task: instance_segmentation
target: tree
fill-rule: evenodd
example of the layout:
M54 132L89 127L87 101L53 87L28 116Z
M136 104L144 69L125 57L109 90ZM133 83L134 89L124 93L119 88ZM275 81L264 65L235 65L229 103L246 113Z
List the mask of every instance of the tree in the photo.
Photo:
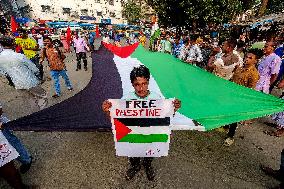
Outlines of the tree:
M122 12L123 16L124 17L126 18L129 24L136 24L142 16L141 14L141 10L140 6L136 4L133 0L129 0L128 2L124 3L123 4L123 8Z
M182 0L178 1L172 0L148 0L148 2L154 9L158 13L160 23L166 26L175 26L180 27L184 26L187 27L191 26L195 24L198 26L202 26L210 22L225 23L229 21L242 11L242 2L238 0Z
M268 0L262 0L260 8L258 14L258 16L263 16L266 11L267 6L268 4Z
M159 24L163 25L167 27L185 27L189 29L196 25L197 27L201 27L210 23L227 23L234 19L237 15L243 13L247 10L251 9L255 9L258 7L258 12L262 15L266 13L273 13L278 12L284 10L284 0L178 0L180 1L172 0L147 0L147 2L155 11L158 15L159 19Z
M268 4L267 5L267 13L275 13L280 12L284 10L284 1L282 0L269 0Z
M242 4L242 8L244 12L245 11L253 8L255 8L253 7L261 3L261 0L240 0Z

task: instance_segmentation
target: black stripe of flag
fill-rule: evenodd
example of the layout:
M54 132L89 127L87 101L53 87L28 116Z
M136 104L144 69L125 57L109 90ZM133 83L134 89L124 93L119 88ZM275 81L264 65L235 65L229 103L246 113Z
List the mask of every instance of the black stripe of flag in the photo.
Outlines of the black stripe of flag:
M169 126L170 124L170 117L167 117L163 118L115 118L122 123L127 126L138 126L142 127L157 126Z

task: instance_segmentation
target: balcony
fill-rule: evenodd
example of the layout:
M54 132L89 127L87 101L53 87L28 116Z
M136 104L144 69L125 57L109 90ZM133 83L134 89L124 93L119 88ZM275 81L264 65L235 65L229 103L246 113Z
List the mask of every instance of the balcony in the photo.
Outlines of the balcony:
M65 14L66 14L70 15L71 13L71 8L67 8L63 7L62 9L62 13Z
M110 17L115 17L116 16L115 12L109 12Z
M50 12L51 10L51 6L47 5L41 5L42 10L40 11L43 12Z
M81 9L81 16L88 16L88 9Z

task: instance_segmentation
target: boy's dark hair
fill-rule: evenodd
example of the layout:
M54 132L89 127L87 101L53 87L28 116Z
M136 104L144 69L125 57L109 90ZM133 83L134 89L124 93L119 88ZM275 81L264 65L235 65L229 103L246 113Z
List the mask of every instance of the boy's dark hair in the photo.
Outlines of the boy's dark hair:
M183 43L187 45L190 41L189 38L185 38L183 42Z
M14 41L13 38L8 37L4 36L0 38L0 44L4 47L12 47L14 45Z
M246 52L249 53L254 54L256 57L256 59L260 59L263 55L263 51L260 49L255 49L257 48L253 49L250 49Z
M50 42L54 41L50 38L51 37L45 36L44 35L43 40L49 39L47 40L50 40Z
M231 38L227 40L228 46L230 46L233 50L235 48L237 44L237 40L233 38Z
M194 42L197 40L198 36L196 35L191 35L190 38L191 41Z
M246 44L246 43L242 41L238 41L237 44L237 49L241 48L245 48Z
M131 83L133 83L136 78L139 77L143 77L149 81L150 77L150 73L149 69L145 66L143 65L138 66L140 67L133 67L135 68L131 71L130 76Z

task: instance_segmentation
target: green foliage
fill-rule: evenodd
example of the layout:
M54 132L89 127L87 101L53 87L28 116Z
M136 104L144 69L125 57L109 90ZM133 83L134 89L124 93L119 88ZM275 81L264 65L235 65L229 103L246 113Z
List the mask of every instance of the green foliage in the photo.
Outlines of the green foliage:
M256 5L261 3L261 0L240 0L242 4L242 9L245 11L251 9Z
M284 1L282 0L271 0L268 2L267 9L267 13L276 13L280 12L284 10Z
M194 23L198 25L203 25L210 22L225 23L229 21L233 18L238 14L242 12L243 8L242 6L243 2L236 0L182 0L178 1L172 0L148 0L148 2L154 9L157 13L159 17L160 23L167 26L188 26ZM250 7L249 3L245 5Z
M178 0L180 1L172 0L147 0L148 4L153 7L159 18L159 24L169 27L187 27L202 26L209 23L227 23L236 17L235 16L246 11L250 9L260 8L261 3L265 0ZM266 13L272 13L279 12L284 10L284 0L269 0L267 6Z
M141 9L139 5L137 5L134 1L130 1L130 0L128 2L123 5L123 11L122 9L123 18L124 16L127 20L129 24L136 24L139 19L141 19L142 15L141 13Z

